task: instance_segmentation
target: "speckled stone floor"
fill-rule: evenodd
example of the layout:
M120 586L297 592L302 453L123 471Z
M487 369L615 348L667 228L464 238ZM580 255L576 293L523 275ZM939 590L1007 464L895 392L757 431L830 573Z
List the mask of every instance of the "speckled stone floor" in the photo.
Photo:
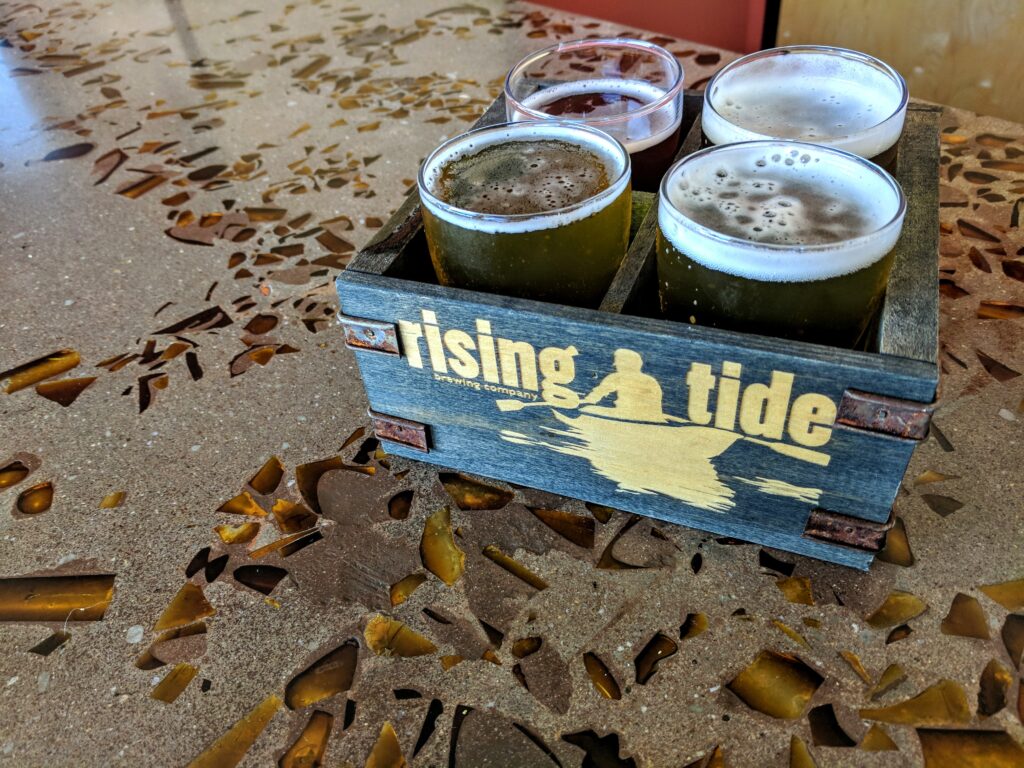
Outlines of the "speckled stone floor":
M955 110L943 113L941 188L942 398L934 429L911 463L895 510L900 520L880 561L866 574L505 486L477 485L381 453L368 431L358 373L336 325L333 279L403 199L420 159L441 140L468 127L493 98L508 67L533 47L621 28L524 4L419 2L0 2L0 502L9 510L0 524L0 766L200 765L515 766L1024 766L1020 663L1024 640L1024 514L1021 485L1024 366L1024 127ZM699 87L731 54L647 34L681 57L689 86ZM426 566L420 552L424 531L465 554L464 570ZM495 543L549 585L539 591L482 556ZM527 507L557 508L559 525L548 525Z

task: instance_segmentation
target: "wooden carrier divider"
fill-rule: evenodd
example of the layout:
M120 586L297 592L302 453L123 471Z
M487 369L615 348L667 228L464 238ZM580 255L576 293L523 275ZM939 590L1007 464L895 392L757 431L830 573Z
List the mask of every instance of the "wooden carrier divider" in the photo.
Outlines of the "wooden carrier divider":
M472 420L444 411L444 403L407 409L401 393L384 383L390 376L383 360L402 357L396 321L376 319L380 307L389 306L408 315L426 302L493 311L512 321L517 317L557 322L571 338L573 333L590 334L599 340L606 326L613 346L624 332L665 345L684 344L691 359L706 359L741 351L749 358L787 358L792 368L807 376L848 377L851 385L843 385L833 430L865 449L863 458L846 462L860 478L851 481L852 508L836 511L810 505L800 531L781 533L779 521L757 512L737 525L663 509L632 510L646 515L866 569L892 526L891 505L915 444L926 437L938 381L938 289L936 266L938 247L938 107L911 102L899 148L896 175L908 199L908 211L877 325L876 352L856 351L671 322L652 317L657 307L655 241L657 226L657 195L634 191L631 247L597 311L438 286L426 252L418 195L413 190L379 233L356 255L338 280L346 345L355 350L371 405L370 416L375 433L396 453L415 458L431 454L433 424L416 421L417 413L446 421L439 428L469 428ZM532 463L516 453L516 461L468 471L614 506L606 497L594 498L586 484L567 480L530 482L519 465ZM702 92L685 92L683 138L677 159L700 149ZM482 127L506 121L504 99L500 96L473 127ZM888 468L881 493L869 493L876 465ZM475 447L463 444L453 468L467 469L461 458ZM374 407L403 413L397 416ZM863 509L854 502L864 497Z

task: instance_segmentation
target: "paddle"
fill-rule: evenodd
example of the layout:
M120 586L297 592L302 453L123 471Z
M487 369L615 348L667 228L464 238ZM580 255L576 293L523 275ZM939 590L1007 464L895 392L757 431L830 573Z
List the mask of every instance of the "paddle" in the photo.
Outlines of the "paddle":
M831 458L829 454L811 449L779 442L774 442L743 435L742 439L766 447L779 454L821 466L828 466ZM501 412L516 412L524 408L537 406L562 407L544 401L530 402L508 399L495 401L497 406ZM688 420L667 414L663 414L668 421L684 424L693 424Z
M513 412L518 411L526 407L538 406L561 407L542 400L535 402L527 402L518 400L507 399L495 401L499 410L503 412Z
M774 452L821 466L828 466L831 458L829 454L798 446L778 442L774 442L744 435L741 439L767 447ZM693 424L689 420L665 414L666 418L671 421L683 424Z

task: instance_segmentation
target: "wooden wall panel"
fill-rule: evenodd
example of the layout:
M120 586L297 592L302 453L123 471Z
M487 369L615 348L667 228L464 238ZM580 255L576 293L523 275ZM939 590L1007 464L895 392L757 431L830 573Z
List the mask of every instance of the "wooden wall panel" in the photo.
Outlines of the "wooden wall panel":
M863 51L883 59L899 70L906 79L913 97L947 104L1016 121L1024 121L1024 27L1024 2L1017 0L823 0L782 0L777 40L779 45L806 43L838 45Z

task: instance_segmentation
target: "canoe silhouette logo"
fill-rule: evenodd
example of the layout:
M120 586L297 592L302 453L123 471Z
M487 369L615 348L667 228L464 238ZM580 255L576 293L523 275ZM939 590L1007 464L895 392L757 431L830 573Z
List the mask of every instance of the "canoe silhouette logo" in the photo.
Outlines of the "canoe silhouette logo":
M501 430L502 439L518 445L537 447L586 460L597 474L616 483L618 492L665 495L707 511L724 512L734 506L735 491L722 479L713 461L739 441L753 443L795 460L826 466L830 455L814 449L761 438L720 426L710 420L703 424L664 412L662 387L656 378L645 372L642 356L631 349L615 349L612 370L587 395L534 402L506 399L495 400L500 412L515 412L529 407L548 408L552 417L552 425L542 427L543 435L529 435L513 430ZM814 503L822 492L818 489L798 487L773 478L733 478L767 493ZM767 408L767 394L756 405L760 415Z

